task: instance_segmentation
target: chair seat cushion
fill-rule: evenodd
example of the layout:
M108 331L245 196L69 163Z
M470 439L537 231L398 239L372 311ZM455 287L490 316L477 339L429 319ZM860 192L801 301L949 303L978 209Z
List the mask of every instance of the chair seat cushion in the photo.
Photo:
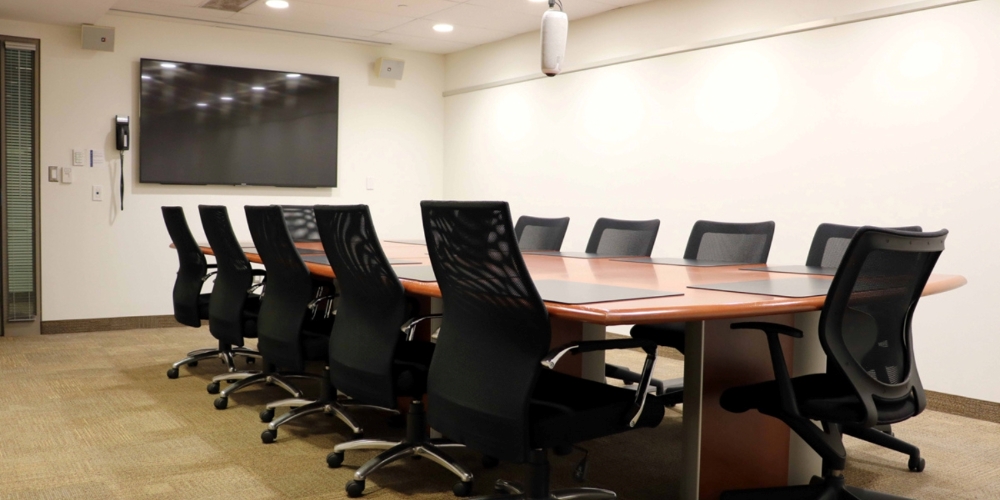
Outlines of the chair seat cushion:
M540 375L532 398L530 411L531 429L530 443L532 448L546 448L561 447L588 440L611 435L630 430L627 419L635 399L635 391L575 377L544 369ZM651 399L646 403L637 427L656 427L662 421L664 414L664 405Z
M630 330L630 334L633 338L652 341L661 346L671 347L683 353L685 349L685 334L686 326L684 322L671 322L669 323L643 325L636 325Z
M399 396L421 397L426 391L427 374L434 351L435 346L432 342L418 341L409 341L401 340L397 346L393 363L393 375L395 382L395 390Z
M837 377L826 374L815 374L793 378L792 383L799 411L805 418L836 423L859 423L864 421L864 405L851 386ZM780 408L780 398L777 384L774 380L756 384L732 388L723 392L720 401L721 406L730 412L739 413L754 409L769 415L776 415ZM876 400L877 416L878 424L888 424L902 421L916 414L916 404L912 398L906 398L901 400L887 401Z

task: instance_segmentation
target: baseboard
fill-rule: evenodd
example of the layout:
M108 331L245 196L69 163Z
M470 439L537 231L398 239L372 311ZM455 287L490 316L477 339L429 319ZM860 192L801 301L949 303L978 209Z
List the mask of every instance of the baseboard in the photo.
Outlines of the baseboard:
M925 391L928 403L926 408L936 411L1000 424L1000 403L981 400L932 391Z
M108 318L48 321L42 321L40 326L42 334L82 333L89 332L172 327L181 326L171 314L162 316L143 316Z

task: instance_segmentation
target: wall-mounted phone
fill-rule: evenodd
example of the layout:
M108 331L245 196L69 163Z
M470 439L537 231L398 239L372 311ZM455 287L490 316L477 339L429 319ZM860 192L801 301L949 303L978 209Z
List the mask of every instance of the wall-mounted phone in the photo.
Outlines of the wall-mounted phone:
M116 149L120 151L125 151L129 150L130 140L130 131L129 122L130 120L128 116L116 116Z
M120 196L121 210L124 211L124 152L130 149L130 129L128 116L116 116L116 148L120 153Z

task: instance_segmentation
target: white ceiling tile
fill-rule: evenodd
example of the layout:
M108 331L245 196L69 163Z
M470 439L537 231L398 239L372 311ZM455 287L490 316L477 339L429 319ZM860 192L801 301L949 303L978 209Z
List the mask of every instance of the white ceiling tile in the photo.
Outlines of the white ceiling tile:
M468 26L455 26L454 32L442 33L435 32L432 28L438 22L428 19L418 19L406 24L389 30L388 33L420 37L438 40L452 41L459 43L477 45L511 37L516 33L502 31L498 31Z
M526 0L467 0L467 4L514 11L540 19L542 14L548 9L548 2L533 2ZM616 6L600 0L563 0L563 8L571 20L583 18L616 8ZM633 1L646 1L644 0L629 0Z
M93 23L99 20L115 2L115 0L0 0L0 18L7 19L59 24L76 24Z
M214 9L209 9L173 4L157 0L120 0L114 4L113 9L122 11L175 17L187 19L207 21L217 21L231 18L235 13Z
M372 12L395 15L413 18L418 18L455 6L455 2L444 0L290 0L296 3L305 2Z
M247 26L282 30L300 33L321 35L357 39L367 39L375 35L379 31L344 25L338 25L322 22L306 22L296 19L270 19L259 16L248 15L241 12L233 15L227 22Z
M156 3L160 3L174 5L178 5L192 7L200 7L205 4L209 0L150 0Z
M249 6L236 15L242 18L256 18L254 22L266 22L270 20L283 23L288 21L312 24L322 24L340 27L366 30L383 31L403 24L413 19L408 17L372 12L320 4L296 1L288 9L273 9L267 6L262 2L257 2Z
M621 7L643 3L644 3L650 0L594 0L603 3L611 5L617 7Z
M541 17L507 9L501 9L465 3L457 5L451 8L426 16L426 19L452 24L456 26L464 26L516 33L521 33L539 29Z
M395 47L411 50L443 54L460 51L475 46L471 43L461 43L451 40L447 40L419 37L387 32L383 32L374 36L373 40L391 43Z

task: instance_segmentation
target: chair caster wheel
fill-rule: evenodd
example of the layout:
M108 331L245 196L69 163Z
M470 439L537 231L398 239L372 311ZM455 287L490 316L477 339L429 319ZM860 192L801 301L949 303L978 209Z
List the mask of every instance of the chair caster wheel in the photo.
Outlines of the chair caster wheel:
M220 386L219 382L212 382L207 385L206 389L209 394L218 394L220 391Z
M350 480L346 485L345 490L348 496L348 497L355 498L362 496L363 492L365 488L365 481Z
M186 365L189 367L197 367L198 365L198 361L193 361L189 363Z
M247 363L245 364L255 364L256 360L255 358L251 357L247 357L245 362Z
M223 410L227 408L228 402L228 398L226 397L219 397L214 401L214 405L216 409L221 410Z
M179 375L179 372L177 368L172 368L167 370L167 377L170 379L177 379Z
M463 482L461 481L456 483L453 487L453 492L456 497L465 497L470 496L472 492L473 486L472 482Z
M326 460L329 468L337 468L341 466L343 462L345 457L343 452L337 452L335 451L328 454Z
M268 423L272 421L275 415L275 409L266 409L261 411L259 415L261 422Z
M499 464L499 460L496 458L487 455L483 455L481 462L482 466L486 469L491 469L497 467Z
M276 438L277 430L266 429L268 430L263 431L261 435L261 439L264 444L269 444L274 442Z
M913 472L922 472L925 467L925 459L918 456L913 456L909 459L908 466L909 470Z

